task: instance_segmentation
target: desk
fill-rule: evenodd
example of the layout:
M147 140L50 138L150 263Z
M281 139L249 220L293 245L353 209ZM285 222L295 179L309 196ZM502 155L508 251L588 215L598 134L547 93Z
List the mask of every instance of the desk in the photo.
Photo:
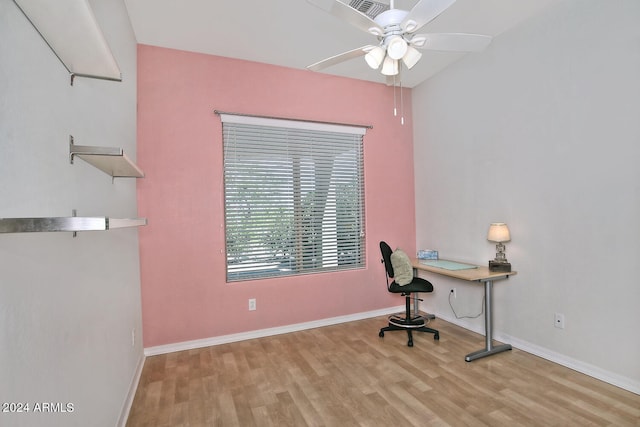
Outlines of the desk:
M494 280L506 279L511 275L516 275L517 271L505 272L492 272L485 266L478 266L475 268L460 270L449 270L420 263L420 260L413 259L412 264L415 271L425 271L467 281L484 283L485 301L485 348L471 353L465 356L465 360L468 362L494 354L512 349L511 344L506 344L494 346L493 341L492 308L492 289Z

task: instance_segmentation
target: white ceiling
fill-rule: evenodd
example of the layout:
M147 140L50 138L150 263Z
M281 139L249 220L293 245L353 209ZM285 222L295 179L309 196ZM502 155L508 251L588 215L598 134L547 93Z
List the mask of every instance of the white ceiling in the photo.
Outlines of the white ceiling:
M331 56L366 45L378 43L376 38L356 28L303 0L125 0L138 43L241 59L300 69ZM498 36L539 12L550 3L559 0L459 0L436 19L422 28L419 32L465 32ZM403 74L401 83L406 87L414 87L465 55L464 54L423 50L423 58L415 67ZM387 80L377 71L369 69L363 58L357 58L323 70L324 73L383 83ZM418 0L396 0L395 7L409 11Z

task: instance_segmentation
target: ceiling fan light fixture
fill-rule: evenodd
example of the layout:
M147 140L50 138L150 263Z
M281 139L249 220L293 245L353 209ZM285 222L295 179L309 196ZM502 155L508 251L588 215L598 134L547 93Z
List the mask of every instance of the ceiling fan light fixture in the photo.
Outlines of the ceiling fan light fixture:
M408 44L402 37L398 35L390 36L387 46L387 52L388 56L395 60L401 59L406 53L408 48Z
M419 61L422 55L423 54L416 49L409 45L406 53L403 57L402 60L409 70L410 69Z
M398 74L398 61L394 59L389 56L386 56L382 66L381 74L389 76L393 76Z
M376 46L368 52L365 56L365 60L369 66L373 69L378 69L382 63L384 59L385 55L385 51L381 46Z

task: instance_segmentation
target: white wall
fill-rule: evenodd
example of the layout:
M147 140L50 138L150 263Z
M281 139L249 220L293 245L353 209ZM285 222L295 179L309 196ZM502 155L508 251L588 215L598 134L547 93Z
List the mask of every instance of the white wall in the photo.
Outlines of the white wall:
M0 234L0 402L23 402L31 404L31 412L19 414L0 413L0 426L113 426L118 423L142 359L141 317L137 228L79 233L75 239L70 233ZM136 152L136 44L123 1L94 0L91 4L124 76L123 82L78 78L70 86L68 73L11 0L0 0L0 218L66 216L75 208L80 216L136 217L135 179L115 179L78 159L72 166L68 158L68 137L73 134L78 145L120 146L134 159ZM34 404L43 403L73 403L73 413L33 413ZM132 346L132 330L136 330L137 340Z
M519 28L497 37L486 52L467 57L413 91L416 186L417 247L439 249L441 257L484 264L495 255L495 245L485 240L489 222L504 221L511 227L512 241L507 244L507 255L518 275L495 285L495 334L521 347L640 393L640 344L637 328L640 323L640 287L636 278L640 257L640 26L640 3L636 0L563 0ZM481 287L430 275L437 292L426 300L426 307L442 317L477 331L483 331L483 319L455 319L447 301L449 289L455 286L459 297L452 302L459 315L479 314L482 301ZM566 329L554 329L554 313L565 314Z

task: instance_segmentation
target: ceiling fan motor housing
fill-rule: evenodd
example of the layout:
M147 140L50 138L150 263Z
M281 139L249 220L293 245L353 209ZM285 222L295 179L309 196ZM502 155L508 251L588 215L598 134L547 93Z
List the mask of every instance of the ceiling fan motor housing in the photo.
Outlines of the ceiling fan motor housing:
M385 38L392 35L401 35L404 31L401 26L401 24L409 12L398 9L390 9L378 15L374 20L382 29L382 33L380 32L380 28L374 27L370 28L369 31L376 36Z
M379 14L374 20L380 27L372 27L369 31L378 37L381 42L380 45L385 48L389 57L395 60L401 59L406 53L408 48L408 44L404 36L401 24L409 12L398 9L390 9Z

